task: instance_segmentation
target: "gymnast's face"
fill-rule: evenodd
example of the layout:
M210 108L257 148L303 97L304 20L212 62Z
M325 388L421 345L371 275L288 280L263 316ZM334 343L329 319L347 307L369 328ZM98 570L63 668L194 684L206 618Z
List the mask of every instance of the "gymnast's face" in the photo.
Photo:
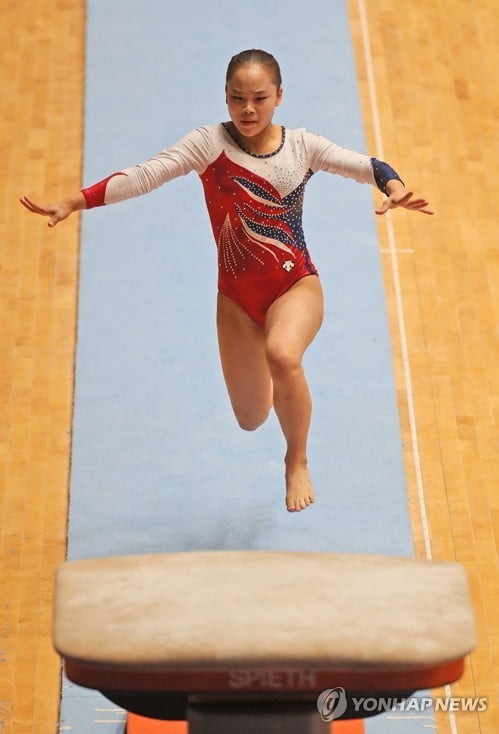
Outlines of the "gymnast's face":
M253 139L269 130L272 125L272 121L275 109L280 103L282 98L282 88L278 87L273 77L272 70L267 66L259 64L251 64L238 68L227 82L226 91L226 100L230 117L239 134L244 138Z

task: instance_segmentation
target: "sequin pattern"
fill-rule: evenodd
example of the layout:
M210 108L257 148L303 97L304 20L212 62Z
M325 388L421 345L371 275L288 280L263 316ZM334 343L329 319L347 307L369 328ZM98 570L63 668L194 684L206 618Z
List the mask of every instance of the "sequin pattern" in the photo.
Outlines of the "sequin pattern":
M268 181L235 163L223 152L201 177L203 183L212 225L219 252L219 266L236 278L240 273L267 267L280 268L283 262L301 255L307 262L309 258L302 229L302 210L305 184L313 173L307 170L304 181L293 191L283 198Z

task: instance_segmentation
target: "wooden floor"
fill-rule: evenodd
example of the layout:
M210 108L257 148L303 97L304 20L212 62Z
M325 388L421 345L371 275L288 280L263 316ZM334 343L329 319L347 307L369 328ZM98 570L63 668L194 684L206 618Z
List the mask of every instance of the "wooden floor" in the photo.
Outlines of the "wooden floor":
M53 569L65 556L67 499L72 402L78 255L78 218L68 221L64 227L48 230L45 223L22 210L17 198L24 192L51 202L80 187L82 134L83 2L52 0L1 1L1 93L2 97L0 179L2 183L0 223L0 702L0 733L55 732L59 705L59 662L51 648L51 606Z
M452 687L452 696L488 696L490 709L482 715L457 714L455 722L459 734L499 733L499 251L497 232L499 179L491 164L499 159L499 82L497 46L499 16L495 0L443 0L400 4L392 0L348 0L369 149L377 154L381 131L383 155L403 173L406 183L429 198L437 214L432 218L399 211L379 225L399 403L416 552L419 556L459 560L468 569L478 625L478 644L464 679ZM452 733L449 716L437 716L439 734ZM367 21L370 50L363 41Z
M499 251L494 229L499 199L498 159L499 87L497 48L499 21L495 0L442 0L400 4L394 0L368 0L348 0L370 153L382 155L401 171L408 184L429 198L437 213L433 218L399 211L379 224L416 551L421 556L459 560L468 568L478 624L478 645L462 681L452 687L452 696L488 696L490 709L484 714L438 715L438 734L499 733L499 654L499 338ZM79 221L77 217L52 231L17 205L22 192L51 201L80 188L84 4L82 0L1 0L1 125L0 311L0 734L54 733L58 718L59 663L51 648L50 633L53 570L65 553L77 285ZM366 28L371 47L365 48Z

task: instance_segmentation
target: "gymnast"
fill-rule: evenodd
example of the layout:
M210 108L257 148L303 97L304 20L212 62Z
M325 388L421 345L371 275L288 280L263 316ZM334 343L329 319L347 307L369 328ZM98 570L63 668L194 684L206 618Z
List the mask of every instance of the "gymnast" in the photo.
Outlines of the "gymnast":
M378 187L387 196L376 212L379 216L396 207L432 215L427 201L412 194L389 165L369 156L346 150L317 134L301 129L288 129L273 123L273 115L283 96L281 73L277 60L266 51L250 49L233 56L227 68L225 92L230 121L198 128L144 163L123 170L52 205L39 205L24 195L20 201L29 211L49 217L48 226L53 227L76 211L111 204L146 193L179 176L195 170L201 180L218 252L217 332L222 369L233 410L240 427L251 432L260 426L274 407L286 442L285 471L287 511L296 512L307 508L315 499L307 462L307 443L311 417L311 398L302 365L303 354L319 330L323 316L323 297L319 277L306 245L302 228L302 209L305 184L315 172L323 170Z

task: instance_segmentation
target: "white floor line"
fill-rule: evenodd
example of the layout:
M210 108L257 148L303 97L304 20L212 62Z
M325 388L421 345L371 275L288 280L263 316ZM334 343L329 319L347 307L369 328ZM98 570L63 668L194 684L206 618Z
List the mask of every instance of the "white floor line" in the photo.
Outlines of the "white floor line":
M432 553L422 476L420 455L416 424L412 384L408 352L405 321L403 311L399 272L397 258L397 250L390 212L386 212L386 222L395 298L399 333L403 365L404 381L407 399L414 464L421 524L424 538L426 557L431 561ZM357 0L366 70L377 157L383 159L384 155L379 112L374 75L368 23L366 9L365 0ZM456 719L454 713L449 711L449 721L452 734L458 734ZM445 686L446 696L451 697L451 686Z

